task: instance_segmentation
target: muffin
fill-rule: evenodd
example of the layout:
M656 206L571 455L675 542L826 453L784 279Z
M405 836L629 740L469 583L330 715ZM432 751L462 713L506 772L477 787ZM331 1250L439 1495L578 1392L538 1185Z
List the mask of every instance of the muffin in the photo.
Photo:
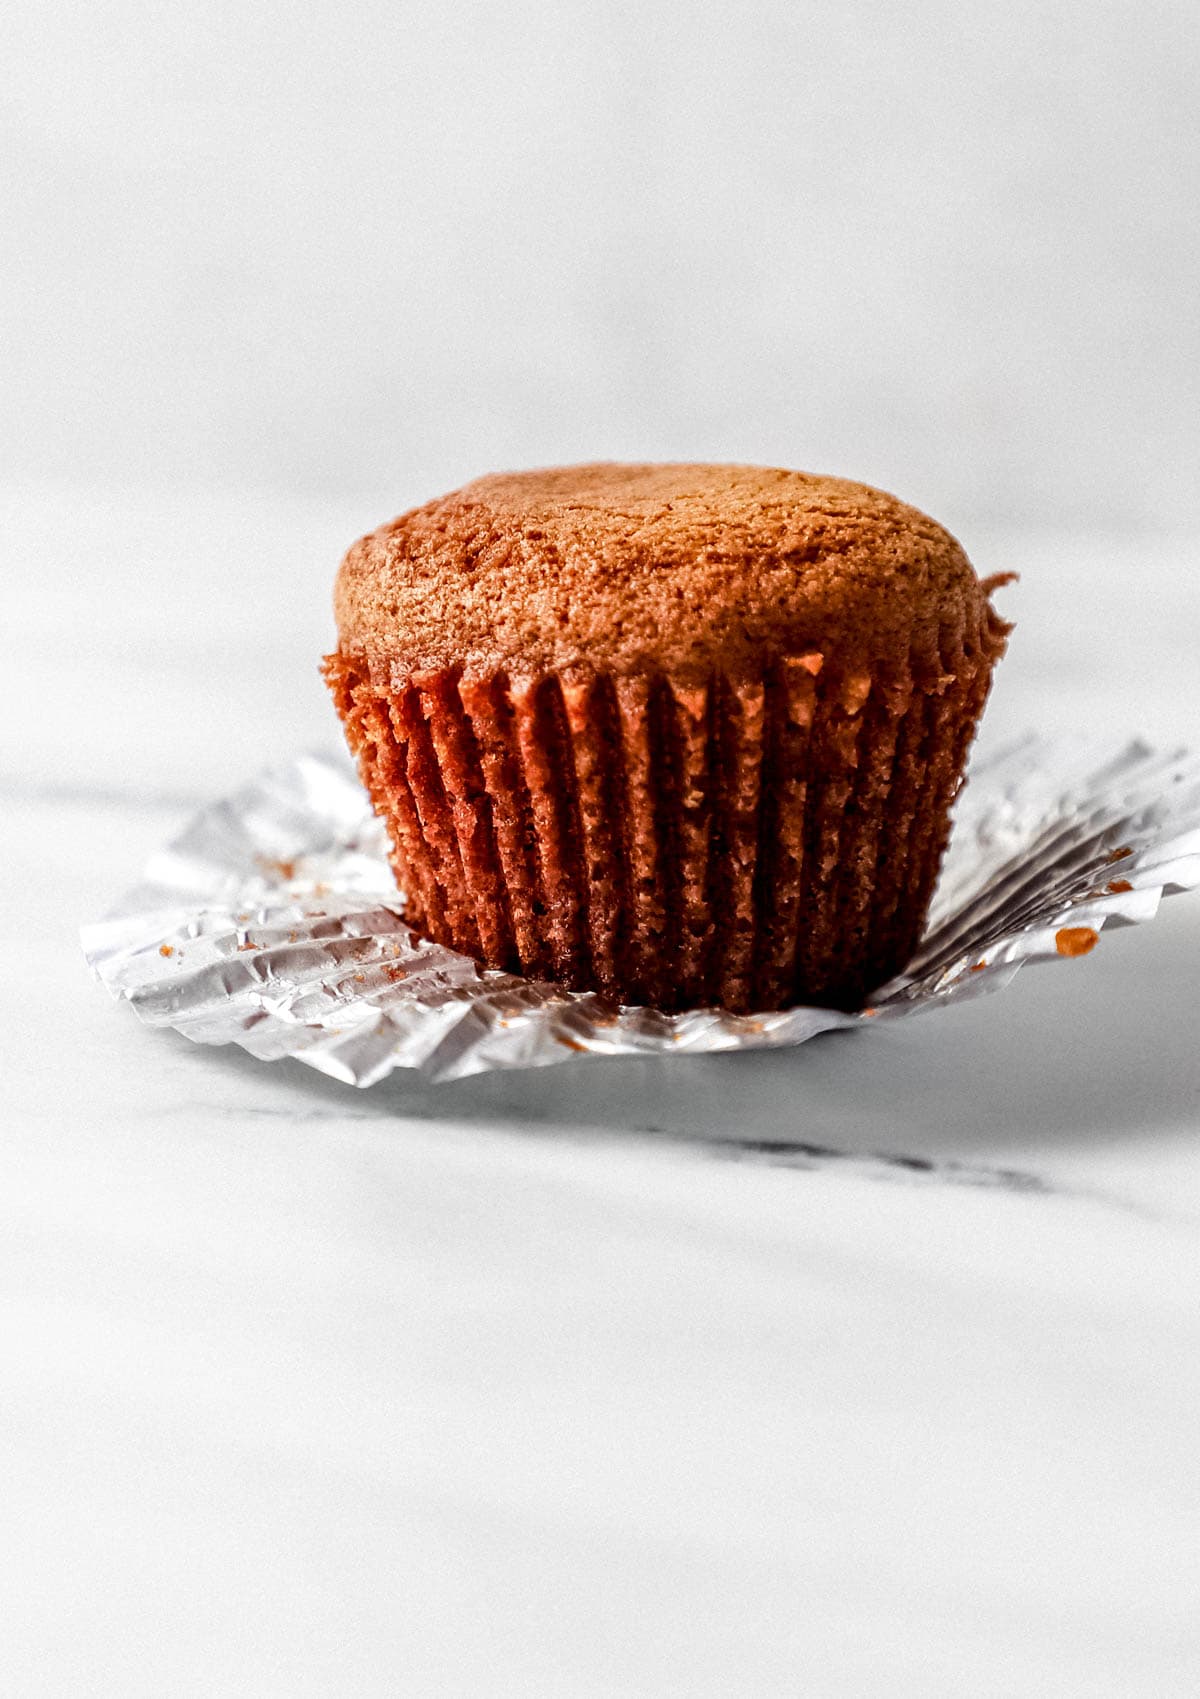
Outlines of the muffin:
M400 517L355 543L341 565L334 598L339 642L324 671L372 803L385 822L407 918L418 931L491 967L666 1010L707 1006L765 1011L800 1002L852 1008L906 965L921 934L967 753L1007 631L959 545L935 522L887 494L841 479L743 465L591 465L484 477Z

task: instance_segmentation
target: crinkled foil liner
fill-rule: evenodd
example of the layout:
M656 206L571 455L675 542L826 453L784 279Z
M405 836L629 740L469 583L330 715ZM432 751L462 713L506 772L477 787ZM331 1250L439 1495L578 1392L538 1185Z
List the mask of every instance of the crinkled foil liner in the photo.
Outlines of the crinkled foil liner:
M1105 760L1084 747L1030 737L976 763L957 805L955 827L922 945L910 967L854 1015L810 1006L746 1017L709 1009L671 1017L491 971L411 933L385 857L384 835L347 760L322 755L297 758L206 809L160 854L107 918L82 930L83 951L100 980L151 1026L170 1026L199 1043L236 1043L263 1061L290 1056L349 1084L365 1088L400 1067L440 1082L494 1069L542 1066L578 1055L673 1055L799 1044L823 1031L877 1023L1002 987L1027 962L1087 952L1103 927L1151 919L1163 894L1200 885L1200 761L1184 754L1162 755L1137 742Z

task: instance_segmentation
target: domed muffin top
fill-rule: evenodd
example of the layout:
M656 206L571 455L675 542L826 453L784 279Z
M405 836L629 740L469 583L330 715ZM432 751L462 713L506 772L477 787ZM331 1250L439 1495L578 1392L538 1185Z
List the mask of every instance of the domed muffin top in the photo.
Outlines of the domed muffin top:
M413 669L459 665L469 670L562 671L581 666L625 672L651 667L681 671L758 666L772 657L842 642L876 661L903 657L913 640L935 643L939 623L979 620L986 596L958 542L934 521L886 493L843 479L741 465L602 463L484 477L383 525L350 548L338 575L335 604L341 650Z

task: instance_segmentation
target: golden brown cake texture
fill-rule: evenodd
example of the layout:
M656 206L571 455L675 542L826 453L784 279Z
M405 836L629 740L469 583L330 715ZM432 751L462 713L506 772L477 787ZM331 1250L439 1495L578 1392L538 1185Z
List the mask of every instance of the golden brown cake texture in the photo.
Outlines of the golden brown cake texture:
M717 1004L743 1012L808 1001L850 1007L903 967L916 945L948 833L949 810L1007 630L957 542L929 518L882 492L844 480L752 466L599 464L487 477L405 514L356 543L341 564L335 599L339 644L325 671L367 790L387 826L408 917L418 930L491 966L670 1010Z

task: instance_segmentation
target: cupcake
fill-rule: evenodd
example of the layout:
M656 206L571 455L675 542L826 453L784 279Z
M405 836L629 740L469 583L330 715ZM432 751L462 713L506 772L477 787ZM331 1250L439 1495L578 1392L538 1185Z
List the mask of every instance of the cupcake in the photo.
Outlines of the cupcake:
M840 479L738 465L592 465L485 477L398 518L354 544L341 565L334 599L339 641L324 670L366 789L386 825L406 916L417 931L488 966L667 1010L709 1006L759 1012L804 1002L851 1009L905 966L918 941L948 833L950 808L1007 631L958 543L933 521L885 493Z

